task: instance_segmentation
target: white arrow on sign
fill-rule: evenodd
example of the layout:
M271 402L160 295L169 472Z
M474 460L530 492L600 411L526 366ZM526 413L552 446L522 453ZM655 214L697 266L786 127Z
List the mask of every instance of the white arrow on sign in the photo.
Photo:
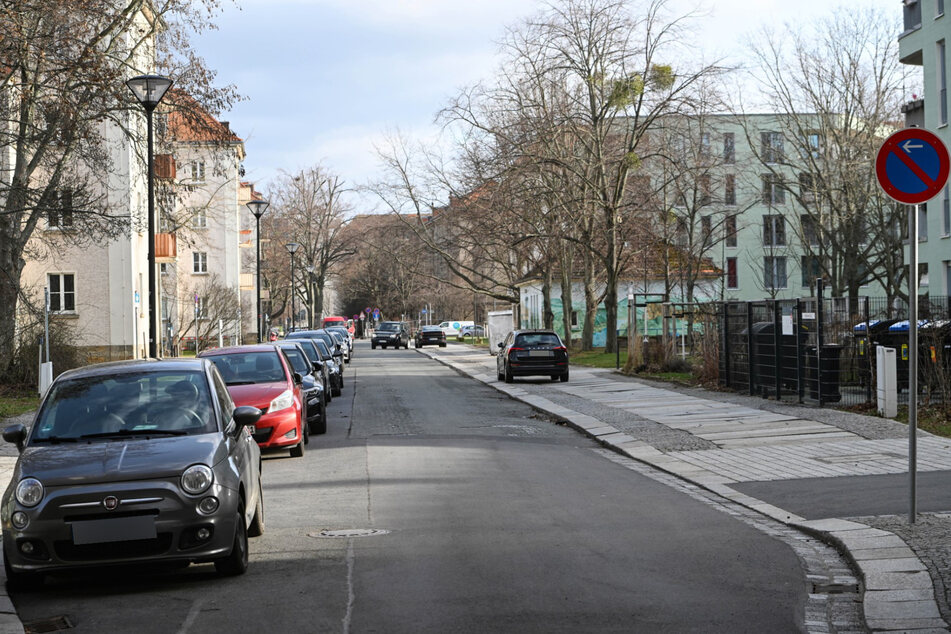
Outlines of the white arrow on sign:
M901 146L906 153L910 153L910 149L918 149L925 147L921 144L913 144L910 138Z

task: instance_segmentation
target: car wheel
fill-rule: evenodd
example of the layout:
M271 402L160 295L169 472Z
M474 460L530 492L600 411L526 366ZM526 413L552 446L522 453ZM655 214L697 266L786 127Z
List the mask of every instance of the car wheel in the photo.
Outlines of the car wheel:
M550 379L552 380L550 381L554 381L558 380L559 376L560 375L551 375Z
M504 382L508 383L512 383L514 379L511 370L508 366L504 366Z
M309 424L309 429L310 433L318 435L326 433L327 428L326 417L326 399L321 398L319 409L319 420L315 420Z
M8 562L8 558L4 551L4 567L6 575L6 584L9 591L23 592L38 591L42 589L45 579L43 573L31 572L24 572L14 571Z
M440 343L439 346L444 348L445 347L448 345L445 343Z
M235 535L231 553L227 556L214 562L215 568L219 574L230 576L237 576L245 573L248 566L248 534L244 519L244 510L242 505L237 511Z
M255 508L255 513L248 531L248 537L258 537L264 534L265 530L265 516L263 494L263 487L259 481L258 490L258 499Z
M565 373L560 376L561 383L562 382L568 382L569 380L569 373L567 370Z
M297 445L293 446L290 450L290 456L294 458L299 458L303 457L305 448L305 444L302 439Z
M340 381L340 382L334 385L331 390L331 394L334 396L339 396L341 395L342 381Z

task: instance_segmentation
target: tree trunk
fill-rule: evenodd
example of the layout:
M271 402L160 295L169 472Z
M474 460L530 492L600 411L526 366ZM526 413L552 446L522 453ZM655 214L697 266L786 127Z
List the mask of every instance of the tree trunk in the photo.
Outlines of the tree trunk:
M572 276L570 268L563 259L562 264L561 283L562 317L564 332L564 343L570 350L572 342L572 327L571 318L573 311L573 299Z
M595 288L594 261L589 251L584 254L584 280L585 314L584 324L582 332L582 351L589 351L593 349L593 341L594 329L598 305L598 300Z
M551 296L553 275L550 267L546 267L543 280L542 292L543 298L543 327L547 329L554 329L554 314L552 308Z

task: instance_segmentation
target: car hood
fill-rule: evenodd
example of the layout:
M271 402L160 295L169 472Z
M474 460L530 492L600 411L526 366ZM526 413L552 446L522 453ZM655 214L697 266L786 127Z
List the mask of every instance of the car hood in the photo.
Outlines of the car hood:
M243 385L229 385L227 388L236 406L247 405L266 409L272 400L289 388L285 382L274 382L272 383L262 383Z
M24 477L37 477L46 487L148 479L178 478L188 466L199 463L214 466L226 457L227 451L220 432L196 435L175 437L140 437L123 441L108 440L50 445L45 444L26 447L20 457L12 481L17 482Z

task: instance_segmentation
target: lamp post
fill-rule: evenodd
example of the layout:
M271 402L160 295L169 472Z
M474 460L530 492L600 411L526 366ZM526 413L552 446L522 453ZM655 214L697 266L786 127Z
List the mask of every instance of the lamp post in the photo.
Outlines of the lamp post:
M149 342L149 358L157 358L157 335L155 297L156 278L155 269L155 234L153 136L152 114L172 84L172 79L157 75L141 75L128 80L126 83L146 112L147 124L147 153L148 229L148 286Z
M307 281L306 288L308 300L308 327L312 329L314 328L315 321L314 308L314 292L313 275L316 269L313 265L308 265L305 269L307 272Z
M293 331L295 323L295 282L294 259L294 255L301 246L295 242L285 244L285 247L290 254L291 258L291 283L290 287L291 301L291 315L290 330Z
M248 202L246 205L256 219L256 303L257 337L258 344L262 342L262 327L261 296L260 292L261 288L260 253L260 220L270 204L267 201L255 199Z

